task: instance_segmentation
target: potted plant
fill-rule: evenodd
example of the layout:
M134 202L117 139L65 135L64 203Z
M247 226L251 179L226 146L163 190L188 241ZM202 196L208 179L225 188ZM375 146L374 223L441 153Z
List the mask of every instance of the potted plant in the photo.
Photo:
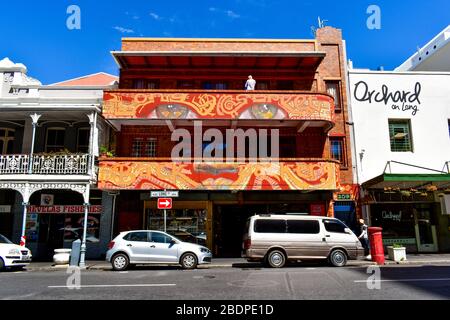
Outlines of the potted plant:
M404 245L394 243L392 246L388 246L387 249L388 249L388 253L389 259L395 261L395 262L399 262L406 261L406 247L402 246Z
M114 152L113 151L108 149L107 147L103 145L103 146L100 147L100 156L103 157L112 157L114 156Z

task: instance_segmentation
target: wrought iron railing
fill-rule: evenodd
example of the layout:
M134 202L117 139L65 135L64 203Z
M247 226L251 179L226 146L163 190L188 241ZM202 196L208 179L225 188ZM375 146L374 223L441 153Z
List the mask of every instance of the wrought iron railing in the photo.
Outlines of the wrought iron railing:
M29 155L0 155L0 175L11 174L44 174L67 175L89 174L89 154L75 154L69 155L34 155L30 157Z

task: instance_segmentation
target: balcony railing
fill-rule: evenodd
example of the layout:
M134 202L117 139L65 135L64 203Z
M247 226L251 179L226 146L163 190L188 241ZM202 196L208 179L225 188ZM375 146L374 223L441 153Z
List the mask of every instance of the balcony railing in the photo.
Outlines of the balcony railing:
M306 190L310 191L319 190L338 190L339 164L335 160L317 159L295 159L263 160L256 162L239 161L230 163L209 161L203 162L176 162L170 159L140 158L100 158L98 183L99 189L108 190L120 189L137 190L254 190Z
M296 91L244 91L222 90L127 90L104 91L104 99L103 114L105 118L112 120L117 119L121 120L128 119L150 119L171 120L194 119L249 120L289 120L333 122L334 101L332 97L324 93L319 93Z
M29 155L0 155L0 175L23 174L63 175L79 175L88 174L89 164L89 155L87 154L80 155L76 154L72 155L34 155L30 157Z

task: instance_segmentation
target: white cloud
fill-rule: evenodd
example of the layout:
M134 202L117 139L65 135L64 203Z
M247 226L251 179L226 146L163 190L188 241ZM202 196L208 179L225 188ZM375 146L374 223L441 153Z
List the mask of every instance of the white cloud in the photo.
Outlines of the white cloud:
M122 33L134 33L134 30L125 28L124 27L116 26L112 28Z
M226 13L228 17L235 19L240 18L240 15L236 13L231 10L227 10Z
M211 12L216 12L217 10L218 9L214 7L210 7L209 10Z
M162 20L162 17L159 15L153 12L150 12L149 15L155 20Z

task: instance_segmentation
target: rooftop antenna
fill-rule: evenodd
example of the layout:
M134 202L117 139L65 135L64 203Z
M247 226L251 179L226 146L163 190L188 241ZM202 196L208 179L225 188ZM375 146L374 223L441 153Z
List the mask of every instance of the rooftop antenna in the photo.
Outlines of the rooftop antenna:
M318 20L318 28L321 29L319 28L323 28L325 27L325 23L329 21L327 20L321 19L319 15Z

